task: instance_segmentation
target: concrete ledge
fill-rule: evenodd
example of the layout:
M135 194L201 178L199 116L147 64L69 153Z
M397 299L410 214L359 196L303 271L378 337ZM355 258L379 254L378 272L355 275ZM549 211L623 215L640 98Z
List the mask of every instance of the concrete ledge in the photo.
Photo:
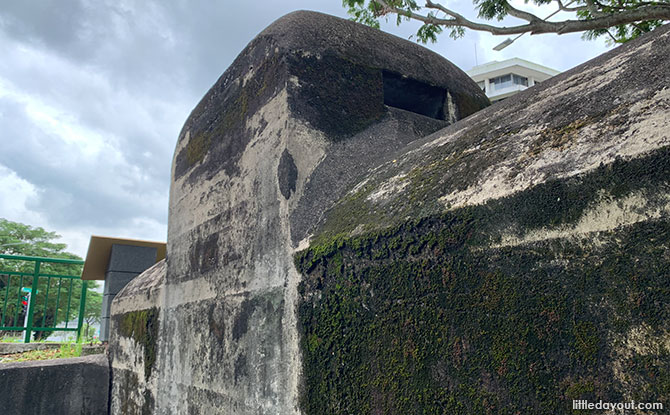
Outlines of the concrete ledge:
M64 344L62 343L0 343L0 355L8 355L21 353L38 350L47 350L58 349ZM101 344L92 345L84 344L82 347L82 354L83 356L95 354L100 354L105 352L105 346Z
M94 414L95 415L108 414L109 378L109 363L106 355L93 355L79 358L44 360L4 364L0 365L0 407L3 415L21 415L25 414L46 415Z
M106 350L106 346L102 344L98 344L94 345L85 345L82 347L81 356L86 356L100 354L104 354Z
M5 354L13 354L20 353L37 350L42 350L57 349L61 347L62 343L0 343L0 355Z

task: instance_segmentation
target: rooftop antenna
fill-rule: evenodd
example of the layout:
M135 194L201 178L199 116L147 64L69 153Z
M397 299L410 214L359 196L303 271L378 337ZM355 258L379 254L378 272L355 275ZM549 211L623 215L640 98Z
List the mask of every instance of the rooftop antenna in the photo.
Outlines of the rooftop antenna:
M475 62L475 66L478 66L477 51L477 44L478 43L474 42L474 48Z

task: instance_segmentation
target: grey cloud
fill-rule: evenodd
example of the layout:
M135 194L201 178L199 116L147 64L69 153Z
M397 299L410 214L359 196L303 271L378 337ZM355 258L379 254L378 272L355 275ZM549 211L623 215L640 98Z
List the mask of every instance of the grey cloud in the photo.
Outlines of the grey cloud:
M72 49L79 41L77 33L83 28L85 8L81 1L43 0L45 1L4 1L0 6L0 26L5 33L15 39L52 49L64 51Z
M33 126L20 105L0 99L0 122L3 126L3 135L7 137L21 137L21 140L5 140L0 158L0 163L15 171L40 189L37 199L27 207L46 216L56 226L90 225L101 226L122 226L130 222L134 216L144 216L165 221L168 185L166 181L145 180L128 168L132 165L110 162L104 153L94 158L84 158L76 154L76 145L66 145L59 139Z

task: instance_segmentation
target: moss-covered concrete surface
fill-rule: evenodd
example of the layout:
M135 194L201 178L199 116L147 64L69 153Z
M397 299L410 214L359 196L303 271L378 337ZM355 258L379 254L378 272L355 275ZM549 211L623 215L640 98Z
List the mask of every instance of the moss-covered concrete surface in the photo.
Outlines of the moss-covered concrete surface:
M166 264L164 259L133 279L118 293L113 302L109 345L108 349L111 366L111 375L110 413L141 415L153 414L156 410L157 383L158 379L157 373L163 363L158 359L159 335L163 291L165 280Z
M296 266L302 275L298 316L303 364L301 407L304 414L573 414L572 400L659 402L670 408L670 116L670 31L666 27L590 62L408 146L402 154L372 170L326 213L308 248L295 255Z
M137 344L142 345L144 361L144 372L147 381L150 377L156 361L157 345L158 338L157 337L159 321L158 311L155 307L151 309L141 310L129 312L116 317L118 320L118 331L121 335L133 339Z
M297 257L297 266L308 277L299 289L303 299L299 310L305 373L304 412L308 414L380 413L387 414L518 414L571 414L572 399L651 402L670 402L670 333L667 322L670 315L670 221L657 218L602 232L496 247L504 228L521 225L510 212L543 208L543 203L561 198L566 204L556 204L543 215L529 216L525 229L574 221L582 201L577 190L594 176L588 176L569 185L552 182L508 198L431 217L304 251ZM669 186L664 176L642 192ZM669 159L664 151L665 169L670 168Z

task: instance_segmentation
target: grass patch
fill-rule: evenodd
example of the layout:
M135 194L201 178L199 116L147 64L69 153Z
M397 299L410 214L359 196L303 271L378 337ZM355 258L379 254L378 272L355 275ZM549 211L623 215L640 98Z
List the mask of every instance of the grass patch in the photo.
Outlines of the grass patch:
M19 353L4 355L0 356L0 363L8 363L39 360L46 360L64 358L80 357L82 350L82 344L71 343L64 344L58 349L36 350Z

